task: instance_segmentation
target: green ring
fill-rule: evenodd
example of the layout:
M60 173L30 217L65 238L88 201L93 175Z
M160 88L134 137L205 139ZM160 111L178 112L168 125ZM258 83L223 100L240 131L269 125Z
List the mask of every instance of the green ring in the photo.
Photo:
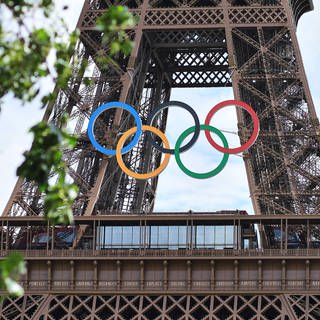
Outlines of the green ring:
M182 143L186 138L189 135L195 131L195 125L185 130L179 137L176 143L174 151L176 161L179 167L184 173L193 178L200 179L205 179L210 178L216 175L221 172L227 163L229 158L229 154L225 153L219 165L213 170L206 173L196 173L191 171L184 166L181 160L179 150ZM221 140L223 144L224 148L228 148L228 144L227 140L221 131L214 127L207 125L200 125L200 130L208 130L218 135Z

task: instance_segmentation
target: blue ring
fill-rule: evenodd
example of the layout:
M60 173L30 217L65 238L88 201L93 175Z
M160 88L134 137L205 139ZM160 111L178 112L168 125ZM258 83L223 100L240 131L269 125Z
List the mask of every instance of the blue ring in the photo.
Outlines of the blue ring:
M107 155L112 156L116 156L116 150L107 149L100 145L96 140L93 132L96 119L98 118L101 113L108 109L115 108L121 108L127 111L132 114L135 120L137 127L137 129L133 139L130 143L121 150L121 154L124 154L128 152L133 148L140 138L142 131L142 123L138 113L133 107L127 104L120 102L110 102L103 105L94 111L90 118L87 132L90 140L94 147L99 151Z

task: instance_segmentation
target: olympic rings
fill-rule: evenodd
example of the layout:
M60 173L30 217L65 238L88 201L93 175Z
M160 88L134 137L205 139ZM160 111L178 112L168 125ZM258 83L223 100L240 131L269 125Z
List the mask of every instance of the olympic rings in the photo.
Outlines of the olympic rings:
M146 123L151 126L153 121L155 117L161 110L169 107L170 106L177 106L189 111L193 118L195 123L195 128L194 132L195 132L191 140L184 146L179 149L180 152L184 152L191 148L196 142L199 136L200 132L200 122L195 110L185 103L177 101L170 101L168 102L163 103L152 111L148 118ZM163 153L169 154L173 154L175 153L175 149L168 149L162 147L157 144L150 133L147 133L148 139L151 140L152 145L157 149Z
M122 154L129 152L133 148L140 138L142 129L142 123L138 113L133 107L127 104L120 102L110 102L102 106L95 110L90 119L88 126L88 135L91 142L96 149L101 152L108 155L115 156L116 154L116 150L107 149L100 145L96 140L94 135L94 131L93 131L96 120L102 112L108 109L115 108L121 108L126 110L131 113L134 117L137 127L137 131L132 141L125 147L121 151Z
M198 179L206 179L214 176L221 172L227 163L229 157L229 153L224 153L223 159L222 160L218 166L213 170L209 172L205 173L197 173L193 172L188 169L183 165L180 157L179 148L184 139L191 133L195 131L197 127L191 127L186 130L181 134L176 143L175 148L175 155L176 161L180 169L185 173L191 177ZM201 125L200 128L201 130L205 130L206 133L208 130L217 134L222 141L225 148L228 148L228 143L225 137L222 133L221 131L214 127L212 127L208 125Z
M248 111L251 116L253 120L253 125L254 127L252 135L248 141L243 145L237 148L233 148L231 149L219 146L212 138L209 131L205 131L205 134L210 144L216 149L221 152L231 154L236 154L242 152L250 147L256 140L258 136L259 132L259 120L255 112L252 107L245 103L241 101L235 100L228 100L220 103L213 107L209 112L205 120L205 124L208 125L210 124L210 121L215 113L219 110L227 106L234 105L238 106Z
M174 154L177 163L179 167L183 172L191 177L198 179L204 179L212 177L221 172L227 163L230 154L234 154L242 152L251 147L258 137L259 131L259 120L254 110L247 104L241 101L235 100L228 100L218 104L211 109L205 120L205 124L200 125L199 119L195 111L187 104L177 101L172 101L164 103L154 109L148 118L145 125L143 125L138 113L133 107L127 104L119 102L110 102L100 107L94 111L89 121L88 128L88 136L94 147L99 151L109 156L116 156L118 164L124 173L134 178L145 180L155 177L161 173L167 166L171 155ZM242 108L249 112L253 120L253 133L249 140L242 146L235 148L229 148L227 140L221 131L214 127L210 126L210 122L214 114L219 110L230 105L234 105ZM131 113L135 119L136 127L131 128L123 134L116 146L116 150L107 149L98 143L94 135L94 127L96 120L100 115L104 111L112 108L121 108ZM224 154L220 164L214 169L205 173L199 173L193 172L185 167L181 160L180 153L190 149L196 142L199 136L201 130L205 131L206 138L213 147ZM155 117L161 110L171 106L178 106L190 112L196 125L187 129L178 137L174 149L170 149L168 140L163 132L151 125ZM147 137L155 148L165 154L165 156L160 166L151 172L147 173L138 173L133 171L126 167L122 158L122 155L132 150L141 137L142 131L147 131ZM211 136L211 132L216 133L222 142L223 147L214 142ZM159 136L163 143L164 147L156 143L150 132ZM192 133L194 133L192 139L185 145L181 147L182 142ZM123 147L127 139L134 134L132 141L127 146Z
M116 150L116 158L119 165L123 172L132 177L138 179L142 179L144 180L152 178L158 175L165 169L168 164L170 158L170 154L166 154L164 159L160 166L156 169L150 173L140 174L130 170L125 165L122 158L121 153L121 149L128 137L138 130L135 126L124 133L120 139L117 145ZM165 135L158 129L154 127L146 125L142 125L142 130L151 132L159 136L163 142L166 148L169 148L169 143Z

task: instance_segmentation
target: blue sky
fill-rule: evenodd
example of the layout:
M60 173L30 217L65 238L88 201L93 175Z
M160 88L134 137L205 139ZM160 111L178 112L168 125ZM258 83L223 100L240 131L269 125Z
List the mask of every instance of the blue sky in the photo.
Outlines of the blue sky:
M197 211L211 211L227 209L243 209L253 213L248 189L247 180L242 158L238 156L231 156L225 169L218 176L205 180L195 180L182 173L175 163L174 157L170 160L169 167L160 175L155 211L185 211L191 209ZM7 97L4 101L0 115L0 126L1 130L0 143L0 213L4 207L14 186L16 179L15 172L17 167L23 159L22 154L31 145L31 137L27 132L30 127L41 119L43 112L40 108L40 104L36 102L23 106L11 97ZM320 29L320 5L319 1L315 1L315 11L307 14L301 19L298 28L298 37L306 71L317 112L320 114L320 45L317 34ZM204 123L205 115L217 102L233 98L232 90L228 88L222 89L178 89L173 91L171 100L179 100L187 103L194 107L200 117L200 122ZM219 155L208 144L202 135L196 145L181 158L189 169L201 172L213 169L212 157L219 162ZM178 135L186 128L193 125L191 117L179 108L171 108L169 114L167 134L172 145ZM220 129L231 131L236 131L236 122L234 109L228 108L220 113L212 123ZM66 3L70 6L67 19L71 31L74 27L81 9L82 0L73 1L57 0L59 7ZM227 138L234 147L238 142L236 134L228 134ZM51 90L52 84L44 83L45 90ZM184 117L185 121L176 121Z

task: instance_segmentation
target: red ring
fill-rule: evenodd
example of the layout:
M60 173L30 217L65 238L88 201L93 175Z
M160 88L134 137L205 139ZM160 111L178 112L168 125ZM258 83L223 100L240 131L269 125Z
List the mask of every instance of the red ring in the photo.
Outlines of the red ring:
M250 147L256 140L258 136L259 132L259 120L257 115L250 105L238 100L227 100L218 104L211 109L208 114L205 121L205 125L210 125L210 122L214 114L219 110L227 106L233 105L238 106L248 111L251 116L253 120L253 131L252 135L248 141L243 145L239 147L235 148L226 148L222 147L215 143L210 134L210 131L205 131L206 138L211 145L219 151L225 153L232 154L236 154L242 152Z

